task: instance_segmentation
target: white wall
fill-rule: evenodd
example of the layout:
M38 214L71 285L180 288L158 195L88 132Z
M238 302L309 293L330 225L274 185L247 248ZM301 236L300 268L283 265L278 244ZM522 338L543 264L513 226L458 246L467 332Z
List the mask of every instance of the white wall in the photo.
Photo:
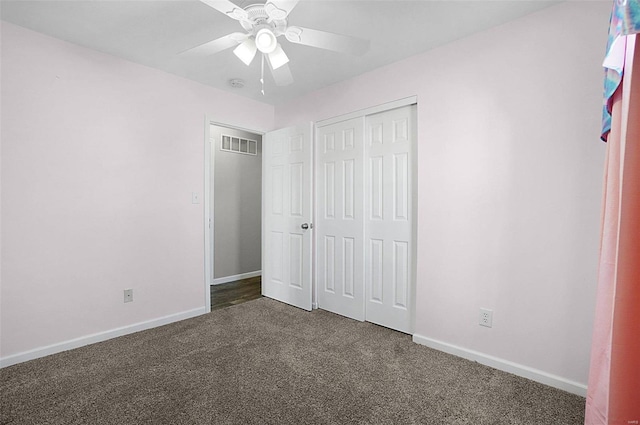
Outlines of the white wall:
M194 314L205 310L203 204L191 204L191 191L203 194L205 116L232 125L264 131L273 128L273 108L165 73L58 40L2 22L2 184L1 339L0 356L4 359L47 346L179 313ZM123 304L124 288L134 289L134 303Z
M599 141L602 82L602 57L606 43L610 2L568 2L311 94L275 109L277 127L310 120L316 121L413 95L418 95L418 245L416 341L476 358L497 359L502 366L514 365L521 372L533 369L536 379L551 374L551 383L579 393L586 387L594 306L604 144ZM494 309L493 329L478 326L479 308Z
M261 271L261 261L262 175L262 136L244 131L212 125L210 133L214 155L214 187L214 240L214 278L222 278ZM247 155L221 150L221 134L257 141L257 155Z

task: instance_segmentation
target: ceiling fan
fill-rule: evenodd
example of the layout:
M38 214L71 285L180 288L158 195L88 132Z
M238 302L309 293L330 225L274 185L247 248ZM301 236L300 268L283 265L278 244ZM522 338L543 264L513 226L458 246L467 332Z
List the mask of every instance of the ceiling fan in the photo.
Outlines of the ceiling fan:
M340 52L356 55L363 55L369 48L369 41L349 36L336 34L303 27L289 25L287 19L290 12L297 4L299 0L269 0L262 4L254 4L241 8L228 0L199 0L203 3L239 22L242 27L246 32L235 32L187 50L183 54L204 56L217 53L235 46L233 52L245 65L250 65L258 52L262 54L262 69L261 82L263 86L262 92L264 96L264 61L268 63L277 86L283 86L293 83L293 78L288 66L289 60L277 38L283 36L290 42Z

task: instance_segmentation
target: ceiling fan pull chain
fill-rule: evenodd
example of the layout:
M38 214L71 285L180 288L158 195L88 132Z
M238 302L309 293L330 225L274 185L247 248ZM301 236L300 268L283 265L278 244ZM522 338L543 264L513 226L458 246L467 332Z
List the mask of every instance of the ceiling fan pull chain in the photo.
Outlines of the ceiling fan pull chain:
M260 80L261 84L261 92L263 96L265 95L264 86L264 66L265 58L264 54L262 54L261 63L261 76Z

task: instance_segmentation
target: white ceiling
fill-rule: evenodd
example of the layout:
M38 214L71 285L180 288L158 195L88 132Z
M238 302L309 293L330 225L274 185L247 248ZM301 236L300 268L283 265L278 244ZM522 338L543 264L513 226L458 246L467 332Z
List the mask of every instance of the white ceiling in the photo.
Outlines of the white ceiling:
M290 60L289 65L295 81L291 86L276 87L269 74L266 78L265 96L260 95L260 61L255 59L249 68L234 56L231 49L203 58L178 56L179 52L232 32L243 31L239 23L198 1L86 1L4 1L0 3L0 15L3 20L83 46L166 71L211 86L267 103L276 105L309 92L358 75L382 66L520 17L557 3L553 1L502 0L498 1L358 0L354 1L332 0L301 0L288 17L289 24L369 39L372 47L364 56L358 57L290 43L283 36L279 39ZM244 78L246 85L241 89L231 88L228 82L231 78ZM243 7L261 0L231 0Z

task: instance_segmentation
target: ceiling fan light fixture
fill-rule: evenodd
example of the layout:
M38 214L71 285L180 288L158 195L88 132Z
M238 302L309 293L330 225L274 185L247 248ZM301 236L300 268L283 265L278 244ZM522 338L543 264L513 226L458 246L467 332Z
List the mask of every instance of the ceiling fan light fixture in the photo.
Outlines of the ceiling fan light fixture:
M275 49L272 53L269 53L269 61L273 70L277 69L289 62L289 59L279 44L278 43Z
M255 39L255 44L259 50L263 53L269 54L275 50L278 44L275 34L268 28L264 28L259 30L256 34Z
M248 38L234 49L233 52L240 60L247 65L250 65L256 54L257 49L256 44L252 38Z

